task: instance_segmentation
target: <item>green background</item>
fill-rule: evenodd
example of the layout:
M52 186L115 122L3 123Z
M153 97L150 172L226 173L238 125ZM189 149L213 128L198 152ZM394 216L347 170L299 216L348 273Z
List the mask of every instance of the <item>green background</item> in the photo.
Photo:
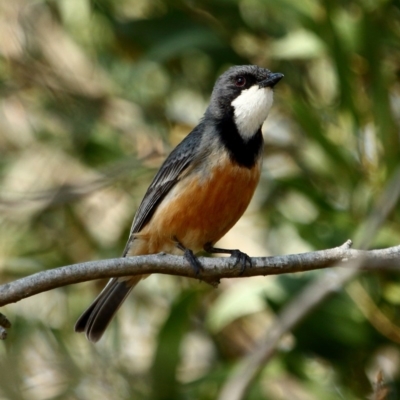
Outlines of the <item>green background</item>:
M189 132L204 112L216 77L232 64L256 64L286 75L276 88L274 108L265 126L265 164L260 185L248 213L225 241L254 256L309 251L338 246L350 238L359 244L369 236L370 248L382 248L400 244L399 207L395 206L377 231L365 223L399 164L400 82L400 1L380 0L240 0L197 1L147 0L59 0L55 1L5 0L0 1L0 281L5 282L39 271L83 261L119 257L124 247L134 213L155 171L171 149ZM217 290L196 281L165 276L152 276L135 289L100 343L94 346L73 331L74 322L105 282L93 282L62 288L1 308L13 324L6 341L0 343L0 399L215 399L236 363L264 336L276 313L308 283L323 274L336 274L334 270L283 276L224 281ZM254 400L362 399L370 395L378 370L382 370L390 391L386 399L400 398L400 329L399 325L400 281L398 274L383 272L363 275L325 302L283 339L274 358L265 367L244 398Z

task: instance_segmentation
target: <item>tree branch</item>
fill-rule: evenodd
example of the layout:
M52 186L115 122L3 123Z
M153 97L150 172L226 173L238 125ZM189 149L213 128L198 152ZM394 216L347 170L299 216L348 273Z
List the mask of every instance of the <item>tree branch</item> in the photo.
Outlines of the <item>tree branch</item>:
M199 258L204 269L197 275L184 258L163 253L151 255L93 261L75 264L50 270L42 271L6 284L0 285L0 307L46 291L68 285L97 279L156 273L175 275L198 279L217 286L221 278L231 278L273 275L297 272L301 272L327 268L333 265L352 265L357 260L357 268L365 270L389 270L400 271L400 245L384 249L367 251L351 249L352 242L349 240L342 245L335 248L319 251L283 256L252 258L253 268L247 268L241 275L240 270L233 258ZM5 338L6 334L5 329L9 327L8 322L3 315L4 319L0 319L0 339Z
M159 254L85 262L39 272L29 276L0 286L0 307L45 291L72 284L104 278L157 273L175 275L198 279L216 286L221 278L230 278L272 275L307 271L326 268L338 263L344 265L352 260L359 259L363 269L391 270L400 271L400 246L391 247L386 249L365 251L351 249L351 240L341 246L326 250L283 256L252 258L253 268L247 268L241 275L239 266L235 266L235 260L231 258L203 258L199 259L204 268L198 276L183 257L164 254Z

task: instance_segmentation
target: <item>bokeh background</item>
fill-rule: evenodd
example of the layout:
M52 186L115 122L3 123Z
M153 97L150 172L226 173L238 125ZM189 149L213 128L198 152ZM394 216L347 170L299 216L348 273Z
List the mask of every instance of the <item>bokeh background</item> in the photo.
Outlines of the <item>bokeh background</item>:
M276 88L274 109L263 128L266 143L264 168L258 191L245 216L220 244L242 250L253 256L285 254L323 249L340 245L350 237L358 244L368 233L371 249L400 244L399 206L395 206L379 230L368 232L366 221L399 164L400 86L400 2L396 0L206 0L202 1L156 0L0 0L0 282L6 282L32 273L82 261L118 257L124 248L133 215L154 173L170 150L195 126L205 109L215 80L228 66L254 63L286 75ZM159 275L150 277L135 289L99 344L94 346L72 330L75 321L105 283L91 282L51 291L2 308L13 324L7 340L0 343L0 400L72 399L216 399L233 366L264 336L278 311L308 283L331 270L285 276L224 280L217 290L193 280ZM377 372L381 370L390 390L385 399L400 398L400 278L394 273L372 273L356 279L325 302L282 340L274 358L267 364L244 398L254 400L365 399L372 391Z

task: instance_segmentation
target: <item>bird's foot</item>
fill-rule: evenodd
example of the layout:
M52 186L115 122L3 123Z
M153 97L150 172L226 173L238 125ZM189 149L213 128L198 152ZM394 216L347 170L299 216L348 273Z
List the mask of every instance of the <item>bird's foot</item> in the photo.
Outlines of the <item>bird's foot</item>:
M204 268L203 267L196 256L194 255L193 251L187 248L176 238L174 238L177 247L184 252L184 257L189 263L194 270L196 275L199 275L200 271Z
M241 265L240 266L240 274L242 275L245 271L247 267L251 268L252 266L252 261L250 257L245 253L240 251L241 250L234 249L236 250L232 250L231 257L235 258L236 259L235 266Z
M225 249L217 248L213 247L211 243L207 243L204 247L205 251L211 254L215 253L230 254L230 256L236 258L235 267L239 265L241 266L240 273L242 275L246 269L248 267L252 268L252 262L250 257L245 253L244 253L237 249L232 250L230 249Z

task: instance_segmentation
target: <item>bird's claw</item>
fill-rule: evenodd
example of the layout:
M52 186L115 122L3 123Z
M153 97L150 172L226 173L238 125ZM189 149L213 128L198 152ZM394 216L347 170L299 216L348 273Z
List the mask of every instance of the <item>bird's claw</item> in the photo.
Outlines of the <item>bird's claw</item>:
M248 267L252 268L252 263L251 259L247 254L242 252L239 250L233 250L230 256L236 258L235 267L239 265L240 265L240 275L242 275L246 269Z
M193 254L192 250L186 248L184 251L184 256L194 270L196 275L199 275L200 271L204 268L203 267L196 256Z

